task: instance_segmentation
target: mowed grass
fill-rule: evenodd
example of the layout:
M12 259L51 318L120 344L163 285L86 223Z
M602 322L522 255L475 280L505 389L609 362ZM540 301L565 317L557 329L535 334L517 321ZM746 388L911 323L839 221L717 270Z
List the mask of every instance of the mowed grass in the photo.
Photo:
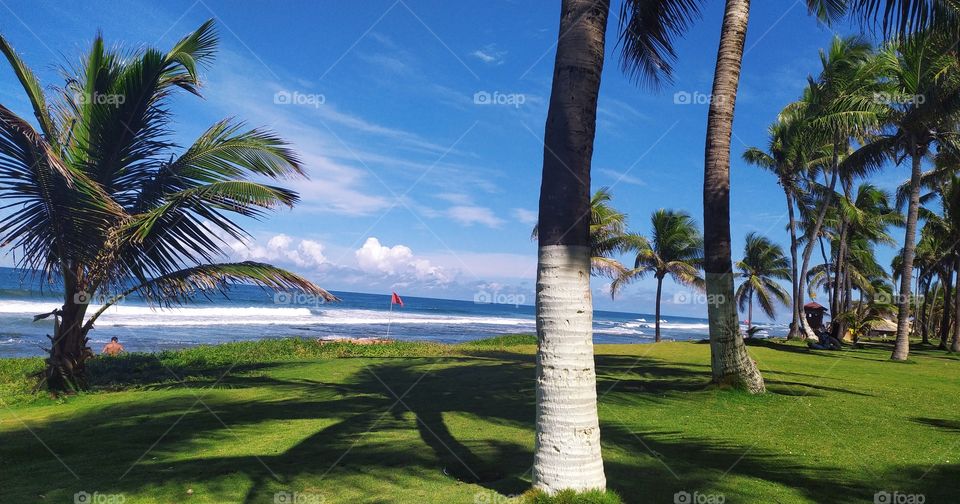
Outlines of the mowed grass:
M277 502L287 495L303 502L429 502L498 503L529 489L534 436L534 346L530 337L511 337L455 346L420 343L397 343L367 347L288 340L223 345L97 361L93 366L94 391L60 400L31 393L25 374L40 367L40 359L0 359L0 502L71 502L78 491L124 497L126 502ZM762 342L749 347L767 379L769 393L758 397L708 386L709 346L702 343L596 346L603 448L608 485L627 502L674 502L675 492L697 493L701 499L722 494L727 502L872 502L876 492L925 495L925 503L960 501L960 379L960 360L933 349L915 348L910 363L890 363L888 345L828 353L781 342Z

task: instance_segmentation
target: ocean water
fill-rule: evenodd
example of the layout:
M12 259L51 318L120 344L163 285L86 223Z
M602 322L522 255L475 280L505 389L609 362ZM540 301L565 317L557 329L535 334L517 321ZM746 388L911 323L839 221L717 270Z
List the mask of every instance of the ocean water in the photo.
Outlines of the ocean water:
M100 317L90 335L92 349L97 351L114 336L118 337L128 351L157 351L203 344L285 337L319 338L338 337L387 337L400 340L421 340L455 343L507 333L531 333L535 332L534 307L529 305L479 304L469 301L437 299L402 295L406 306L391 308L390 295L335 292L342 302L324 304L293 294L277 293L250 286L237 286L225 297L218 294L199 298L189 305L164 309L148 305L138 298L127 298ZM52 319L32 322L34 315L50 311L62 304L57 293L9 268L0 268L0 357L41 356L48 341L45 335L52 333ZM654 341L653 316L648 314L599 311L594 312L594 342L599 343L645 343ZM663 316L660 330L665 340L690 340L708 337L708 325L706 319ZM773 325L766 328L770 335L786 334L785 326Z

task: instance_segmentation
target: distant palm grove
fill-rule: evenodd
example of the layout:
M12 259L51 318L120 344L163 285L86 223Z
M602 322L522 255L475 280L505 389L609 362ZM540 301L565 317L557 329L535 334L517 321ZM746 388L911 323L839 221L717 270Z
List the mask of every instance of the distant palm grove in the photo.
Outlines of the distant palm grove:
M919 344L960 353L960 8L956 0L805 0L813 23L852 22L864 35L835 38L820 54L819 73L795 77L807 83L803 93L769 120L766 145L730 148L751 0L725 0L706 134L704 141L702 216L677 208L658 209L649 216L629 216L617 209L618 198L643 197L589 186L600 82L608 50L614 51L621 70L647 92L672 81L676 42L713 0L622 0L613 41L607 40L610 0L563 0L544 137L537 239L536 328L535 412L532 487L546 494L606 489L593 340L592 276L608 283L610 296L622 296L627 285L644 279L656 282L655 305L634 308L655 313L653 340L660 342L664 281L701 294L709 324L709 364L698 371L709 386L740 391L744 402L768 391L763 374L747 349L762 334L755 317L790 319L788 339L805 341L796 348L841 348L882 333L893 338L891 360L904 361ZM211 20L165 51L149 48L128 52L111 49L98 34L79 65L66 71L64 86L49 92L3 36L0 47L33 110L31 119L0 106L0 246L15 251L19 268L36 272L58 287L62 306L37 318L52 317L53 329L38 386L58 394L88 387L89 332L111 304L134 292L160 308L189 302L202 292L249 282L272 290L298 289L332 302L337 298L304 277L265 263L229 261L225 239L247 238L236 217L263 218L274 209L296 205L299 195L271 181L306 176L299 157L279 134L226 119L213 124L185 149L173 144L172 97L176 94L201 95L200 69L212 64L219 40ZM729 177L733 159L781 188L786 225L745 235L743 250L732 250ZM894 190L884 190L870 178L895 166L910 167L910 177ZM877 259L878 246L898 249L891 264ZM104 301L98 311L88 312L91 296ZM810 314L826 312L829 321L821 326Z

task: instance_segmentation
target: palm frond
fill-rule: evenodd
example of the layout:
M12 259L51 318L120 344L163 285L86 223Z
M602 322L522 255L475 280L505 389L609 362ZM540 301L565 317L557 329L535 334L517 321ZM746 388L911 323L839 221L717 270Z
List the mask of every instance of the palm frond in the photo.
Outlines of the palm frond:
M97 185L85 177L83 173L73 169L60 158L46 141L24 120L0 104L0 199L4 200L0 210L10 210L0 220L0 247L12 247L21 251L22 267L47 271L60 270L63 262L77 260L95 254L99 244L96 239L102 228L104 219L118 211Z
M104 303L102 307L87 320L86 329L92 327L96 320L111 306L124 297L136 293L151 303L167 306L189 302L199 295L208 295L214 291L228 297L230 287L237 284L250 284L274 291L297 291L316 297L318 303L340 301L337 297L299 275L268 264L248 261L235 263L206 264L175 271L159 277L145 280Z
M850 0L847 7L850 17L860 22L865 26L878 27L884 36L904 36L933 27L949 30L955 33L958 25L960 9L960 4L954 0Z
M209 128L178 158L161 166L155 176L141 180L138 199L130 210L135 213L142 212L156 204L165 196L204 184L214 183L255 176L261 176L278 179L306 176L297 155L290 149L288 144L270 131L259 129L242 131L243 123L234 124L229 119L218 122Z
M209 19L196 30L182 39L165 55L164 59L167 64L167 70L162 78L164 84L177 86L199 97L199 79L197 67L208 64L215 55L219 39L215 29L213 19Z
M637 280L645 277L647 273L651 272L650 268L641 267L622 271L611 283L610 290L611 298L615 299L616 295L620 293L624 287Z
M59 144L58 130L57 126L51 115L47 104L47 100L41 84L33 72L19 56L6 39L0 34L0 49L13 69L32 106L34 114L48 143Z
M684 34L694 21L700 19L703 0L625 0L622 6L620 15L619 38L620 61L622 70L635 81L646 86L657 88L665 81L670 82L673 76L673 65L676 59L674 44L676 38Z

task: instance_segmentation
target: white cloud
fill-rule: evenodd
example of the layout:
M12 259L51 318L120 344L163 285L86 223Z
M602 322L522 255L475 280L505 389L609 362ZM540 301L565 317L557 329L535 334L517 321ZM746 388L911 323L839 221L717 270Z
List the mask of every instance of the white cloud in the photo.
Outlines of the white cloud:
M303 240L300 244L298 250L302 257L316 264L321 264L326 262L326 259L324 255L324 246L318 242L310 240Z
M364 292L403 287L426 295L431 292L441 292L466 298L472 296L481 284L497 283L501 286L495 289L504 292L525 292L533 288L531 283L536 277L536 254L458 251L449 250L416 255L410 247L400 244L389 246L382 244L377 237L368 237L359 249L326 246L317 241L284 234L268 234L246 241L236 240L206 222L212 234L224 240L230 260L250 260L270 263L304 273L327 288ZM530 241L531 250L536 246Z
M522 224L527 225L533 225L537 223L538 219L538 212L522 208L514 208L512 212L513 217Z
M469 226L475 224L481 224L493 228L498 228L503 224L503 220L497 217L490 208L470 205L460 205L452 207L447 210L447 215L452 219L464 225Z
M363 191L371 182L369 175L364 168L358 168L337 162L326 157L305 151L302 156L304 164L307 168L310 179L298 179L289 182L290 187L299 192L302 198L302 203L296 207L316 211L356 216L368 215L384 210L392 204L389 198ZM381 184L373 183L374 187Z
M598 170L602 174L614 180L614 183L621 183L640 186L647 186L646 182L639 178L632 176L625 172L621 172L611 169L603 168Z
M255 243L246 243L235 240L228 240L228 244L237 256L244 260L253 260L267 262L276 262L292 264L302 268L316 268L328 262L324 254L324 246L316 241L304 239L298 241L286 234L276 234L267 241L265 246L260 246Z
M412 250L404 245L396 245L392 247L382 245L376 237L369 237L360 249L356 250L355 255L360 269L366 273L377 274L384 274L397 277L414 279L422 282L447 283L450 279L446 271L442 268L434 265L428 260L415 257Z
M481 48L473 51L470 55L478 59L484 63L492 65L497 65L502 64L507 51L501 50L498 49L495 44L489 44Z

